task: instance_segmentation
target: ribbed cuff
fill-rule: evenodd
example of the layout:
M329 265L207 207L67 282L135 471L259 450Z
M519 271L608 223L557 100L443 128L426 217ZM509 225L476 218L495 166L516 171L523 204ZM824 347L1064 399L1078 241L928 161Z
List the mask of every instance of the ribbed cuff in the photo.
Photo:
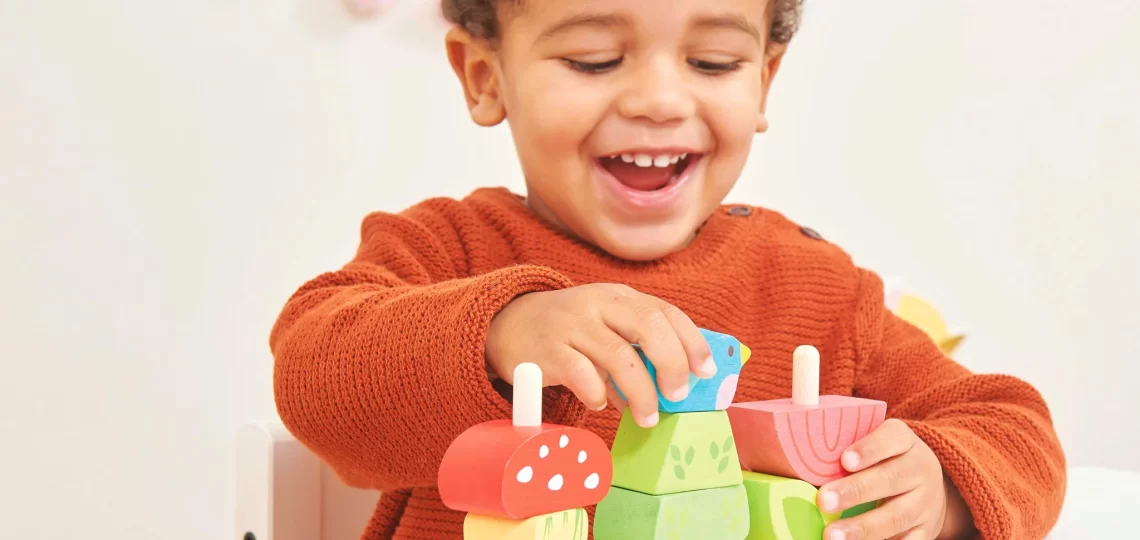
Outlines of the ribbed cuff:
M1015 540L1012 520L999 495L1000 491L979 461L971 456L970 452L960 443L947 433L956 428L938 427L919 421L906 420L905 422L917 436L929 446L938 458L944 473L954 484L971 512L975 527L985 540Z
M476 278L482 292L470 307L466 334L477 350L485 350L487 336L491 321L496 314L514 299L524 294L557 290L574 286L569 279L546 267L526 265L518 265L495 271ZM472 385L471 394L481 396L491 408L504 418L511 418L511 387L488 370L485 358L474 359L476 364L466 367L471 371L462 377ZM585 406L574 394L563 387L548 387L543 390L543 421L564 425L577 426L582 422L587 410Z

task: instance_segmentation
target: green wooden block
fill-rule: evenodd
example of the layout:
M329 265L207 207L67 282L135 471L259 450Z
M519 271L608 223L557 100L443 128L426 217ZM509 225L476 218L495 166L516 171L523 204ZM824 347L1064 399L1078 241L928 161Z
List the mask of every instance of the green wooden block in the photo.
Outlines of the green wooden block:
M654 495L659 495L739 485L742 480L740 464L727 414L725 410L674 414L661 413L659 423L652 428L642 428L636 424L627 408L623 413L611 452L614 470L612 486Z
M857 505L842 512L840 519L845 519L860 515L876 508L879 506L881 501L873 501L873 502Z
M821 540L825 526L836 520L855 516L875 508L878 503L870 503L854 507L842 513L823 513L815 506L818 489L805 481L745 471L743 475L743 485L747 492L750 514L750 529L746 540Z
M651 495L612 486L605 498L597 505L594 518L593 539L598 540L709 540L744 540L749 530L748 496L743 486L739 485L663 495Z

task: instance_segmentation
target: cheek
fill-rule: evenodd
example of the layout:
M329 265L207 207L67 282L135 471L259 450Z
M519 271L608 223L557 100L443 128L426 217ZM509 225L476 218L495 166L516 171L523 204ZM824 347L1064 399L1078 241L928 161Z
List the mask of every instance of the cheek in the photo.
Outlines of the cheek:
M734 153L743 148L750 148L755 134L759 112L761 96L759 91L746 84L736 84L724 89L713 99L707 100L707 117L712 131L722 150Z
M716 96L705 100L706 108L705 118L717 144L717 157L724 161L745 161L755 138L761 98L759 90L742 82L738 84L731 84L717 92Z
M589 181L592 164L585 159L583 146L605 113L605 99L596 88L583 85L552 70L536 70L517 80L507 93L507 117L530 196L539 198L564 222L580 222L574 216L583 215L584 210L590 207L590 190L585 188Z
M706 96L703 100L705 121L716 143L715 158L709 163L706 178L706 193L709 199L718 203L722 200L738 181L746 163L755 137L759 106L760 94L746 84L729 84L716 89L715 95Z
M524 79L518 81L507 103L507 117L516 135L516 145L527 148L543 160L556 161L573 159L579 160L583 143L591 134L606 109L606 97L595 87L578 83L574 79L553 69L534 70Z

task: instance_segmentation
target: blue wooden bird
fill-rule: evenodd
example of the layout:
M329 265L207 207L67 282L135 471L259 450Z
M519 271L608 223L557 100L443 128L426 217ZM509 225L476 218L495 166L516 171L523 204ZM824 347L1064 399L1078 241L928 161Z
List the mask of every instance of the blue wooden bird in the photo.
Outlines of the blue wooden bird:
M665 398L658 387L655 368L638 345L634 346L646 367L657 391L660 411L668 413L681 413L724 410L732 403L736 391L740 371L750 356L750 350L734 337L704 329L700 329L712 353L717 372L711 379L701 379L690 372L689 377L689 394L685 399L678 401L671 401ZM624 400L625 396L614 381L615 388Z

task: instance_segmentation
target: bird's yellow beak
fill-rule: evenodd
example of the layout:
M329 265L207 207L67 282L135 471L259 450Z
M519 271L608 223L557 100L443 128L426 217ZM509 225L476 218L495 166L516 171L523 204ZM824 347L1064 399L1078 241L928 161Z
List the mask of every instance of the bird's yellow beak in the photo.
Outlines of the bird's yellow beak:
M750 359L751 353L750 349L742 343L740 346L741 352L741 364L744 364Z

